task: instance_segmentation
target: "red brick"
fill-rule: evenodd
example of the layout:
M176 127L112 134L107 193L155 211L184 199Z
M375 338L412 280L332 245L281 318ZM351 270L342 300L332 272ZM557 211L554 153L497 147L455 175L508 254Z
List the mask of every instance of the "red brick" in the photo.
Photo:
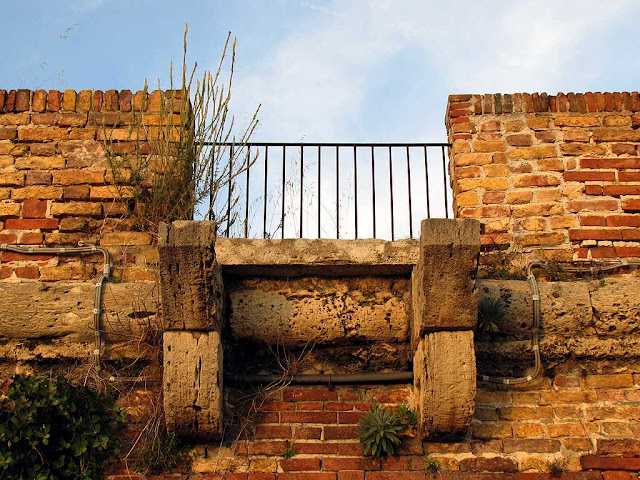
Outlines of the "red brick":
M602 195L603 193L603 186L601 185L586 185L585 188L585 194L588 195Z
M311 439L320 440L322 433L322 428L318 427L298 427L294 429L293 437L297 439Z
M640 195L640 184L636 185L604 185L604 195L610 196L633 195Z
M381 466L381 461L379 458L367 457L362 458L334 457L327 457L322 460L322 466L323 470L331 471L350 470L380 470Z
M621 230L605 229L569 229L569 239L573 241L580 240L622 240L622 235Z
M0 279L5 279L10 278L13 272L13 268L8 266L0 266Z
M338 412L338 424L355 424L359 422L365 414L365 412Z
M102 110L103 96L103 92L99 90L97 90L93 92L92 110L99 112Z
M338 454L338 444L334 443L318 442L296 442L295 445L298 453L303 454Z
M521 473L516 473L514 477L514 480L539 480L541 475L537 472L519 472Z
M384 472L367 472L367 480L425 480L425 472L404 472L386 471Z
M337 476L336 472L315 472L311 473L307 472L300 472L296 473L282 473L278 474L278 480L336 480Z
M119 94L119 107L120 111L125 112L130 112L132 104L132 94L130 90L122 90Z
M489 458L479 457L474 458L468 458L460 461L460 471L467 472L483 472L481 471L497 472L514 473L518 471L518 467L512 459L501 457L493 457Z
M64 188L63 193L63 199L68 200L75 200L88 199L90 194L90 187L82 185L84 186L69 186Z
M17 237L16 235L12 233L0 232L0 244L13 244L17 243Z
M605 216L587 215L583 216L581 215L579 216L580 226L606 226Z
M632 476L631 472L613 471L609 471L607 472L603 472L603 476L604 480L637 480L637 475Z
M618 177L620 182L631 182L635 181L640 182L640 172L628 172L624 171L626 172L620 172L618 173Z
M364 480L365 473L361 471L341 471L343 472L338 472L338 480Z
M23 232L20 238L20 243L30 245L37 245L42 243L44 239L44 234L37 232Z
M622 257L640 257L640 247L615 247L615 256Z
M258 439L281 438L287 439L291 437L291 427L287 426L277 425L257 425L255 432L255 438Z
M296 471L313 471L320 470L320 458L292 458L290 459L282 459L278 461L281 467L285 472Z
M322 411L324 408L324 403L322 402L297 402L291 405L294 405L296 410L301 411Z
M593 259L602 258L614 258L618 255L613 247L591 247L589 251Z
M633 451L637 456L640 451L640 440L636 439L597 439L597 449L596 453L599 455L623 455Z
M5 251L0 253L0 261L4 262L19 261L44 261L52 259L55 255L25 254L13 252Z
M350 411L354 409L354 408L353 404L348 403L336 402L327 402L325 405L325 409L329 411Z
M287 412L289 411L280 413L281 422L294 423L312 423L333 424L337 423L337 412Z
M568 210L572 212L577 212L585 210L596 211L610 211L618 209L618 200L609 199L595 199L593 200L579 200L569 201L567 204ZM640 200L639 202L639 209L640 207Z
M294 410L296 404L289 402L266 402L256 407L256 411L285 411ZM65 191L66 193L66 188Z
M30 90L24 89L19 89L16 94L15 110L19 112L28 111L30 110L30 98L31 94Z
M607 457L589 455L581 457L581 464L583 469L613 469L635 471L640 470L640 458Z
M570 171L564 173L564 181L615 181L615 172L611 172L579 171Z
M327 388L292 388L284 391L283 394L283 399L286 401L317 401L338 400L338 395L335 390L330 390Z
M60 91L50 90L47 96L47 111L60 111L62 95Z
M356 430L359 428L356 426L327 426L324 430L324 436L325 440L344 439L357 438Z
M615 215L611 216L606 216L606 226L617 227L627 226L630 227L640 227L640 217L636 215L630 215L626 216L619 215Z
M15 270L16 275L18 278L33 279L37 279L39 276L39 270L37 266L24 266L20 267L16 267Z
M5 228L10 229L18 229L31 230L35 229L48 230L53 230L57 229L58 225L58 219L46 218L22 219L15 219L11 218L6 220Z
M40 200L28 199L23 202L23 206L22 213L23 218L45 218L47 210L47 200Z
M32 102L32 106L31 108L33 112L43 112L46 107L46 100L47 94L45 90L37 90L33 92Z
M622 201L622 208L625 212L629 211L634 212L640 212L640 199L626 199Z
M117 111L119 106L118 101L118 91L111 89L113 90L107 90L104 94L104 105L105 111Z
M249 455L281 455L283 451L288 447L288 441L281 441L250 442L248 445L247 451Z
M29 186L30 185L51 185L52 179L52 174L48 172L28 171L26 174L26 178L25 185Z
M7 92L5 99L4 107L3 111L6 112L12 112L14 109L15 104L16 92L15 90L11 90Z

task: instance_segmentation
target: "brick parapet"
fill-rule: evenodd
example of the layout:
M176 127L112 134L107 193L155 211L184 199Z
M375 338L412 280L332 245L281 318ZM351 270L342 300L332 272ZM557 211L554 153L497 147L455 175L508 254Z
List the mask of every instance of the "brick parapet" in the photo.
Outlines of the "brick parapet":
M479 218L484 225L483 243L488 247L508 248L513 251L536 252L542 256L563 260L640 257L640 129L640 96L637 92L575 94L453 95L449 97L445 121L452 146L450 152L451 181L454 192L454 212L457 217Z
M151 92L72 90L58 91L0 90L0 243L57 246L73 246L79 243L102 245L111 251L115 262L114 275L129 281L155 279L156 250L151 233L137 231L117 190L105 151L104 138L112 139L115 153L129 153L138 148L144 153L149 153L150 147L146 141L157 133L161 110L180 112L180 92ZM40 258L3 251L0 255L0 280L10 281L35 280L45 281L91 279L101 266L88 259L54 257Z

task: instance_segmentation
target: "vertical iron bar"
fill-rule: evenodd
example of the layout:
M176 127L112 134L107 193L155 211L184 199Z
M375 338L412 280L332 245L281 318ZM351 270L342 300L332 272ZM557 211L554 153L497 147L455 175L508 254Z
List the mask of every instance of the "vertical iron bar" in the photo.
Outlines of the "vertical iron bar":
M229 165L229 170L228 193L228 201L227 216L227 220L226 237L229 238L230 231L231 213L231 206L232 184L232 179L233 157L233 143L230 148Z
M357 177L357 148L354 144L353 151L354 149L354 197L355 219L355 239L358 239L358 193L357 182L358 184Z
M250 146L247 146L247 159L246 182L246 186L245 209L244 235L246 239L248 236L248 219L249 197L249 186L250 174L249 172L251 163L250 152Z
M412 213L412 203L411 186L410 163L410 159L409 146L406 146L407 173L408 189L409 211L410 234L410 238L413 238Z
M389 156L389 167L390 183L391 217L391 233L392 241L396 240L395 239L394 230L394 211L393 192L392 161L392 149L391 145L388 146Z
M317 174L318 194L318 220L317 218L318 226L318 238L321 238L321 147L322 146L318 145L318 165L317 170L318 170Z
M426 192L427 219L428 218L430 218L429 192L429 187L428 166L428 162L427 147L426 145L422 148L424 148L424 154L425 170Z
M339 146L336 146L336 214L337 212L336 219L336 238L339 239L339 182Z
M302 238L303 232L303 186L304 186L303 182L304 160L303 151L304 153L304 147L302 143L300 146L301 165L300 168L301 168L300 177L300 231L299 238Z
M209 167L210 171L209 172L210 176L209 183L209 209L208 213L209 221L213 221L213 192L214 184L213 157ZM216 148L212 146L211 148ZM217 230L217 225L216 228Z
M448 220L448 209L447 186L447 178L446 167L445 152L445 148L444 144L441 148L442 152L443 177L444 192L445 210L445 216Z
M282 168L282 196L281 219L281 238L284 239L285 215L285 174L286 176L285 168L286 148L283 144Z
M263 239L266 239L267 234L266 229L267 207L267 194L268 172L268 145L265 145L265 152L264 175L264 189L263 200L264 204L263 209Z
M374 153L374 147L372 144L371 149L371 159L372 181L372 189L373 211L373 238L376 239L376 206L375 183L375 176Z

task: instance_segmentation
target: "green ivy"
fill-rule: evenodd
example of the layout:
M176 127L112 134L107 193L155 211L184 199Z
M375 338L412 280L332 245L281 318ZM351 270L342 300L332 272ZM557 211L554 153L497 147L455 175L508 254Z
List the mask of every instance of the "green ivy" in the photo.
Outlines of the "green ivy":
M47 480L69 479L92 480L102 478L102 471L112 456L118 454L120 448L119 431L124 422L125 413L115 406L113 398L95 393L86 388L72 385L63 377L52 379L45 376L30 377L17 375L13 377L5 397L0 400L0 479Z

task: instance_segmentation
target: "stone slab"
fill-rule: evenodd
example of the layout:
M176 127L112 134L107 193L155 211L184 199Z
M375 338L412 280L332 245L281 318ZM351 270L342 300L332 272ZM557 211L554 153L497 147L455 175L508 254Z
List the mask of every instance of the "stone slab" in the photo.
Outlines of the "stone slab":
M164 408L167 428L181 437L200 440L210 440L219 438L222 430L222 422L223 354L219 332L176 332L164 332L164 371L163 375L164 395Z

